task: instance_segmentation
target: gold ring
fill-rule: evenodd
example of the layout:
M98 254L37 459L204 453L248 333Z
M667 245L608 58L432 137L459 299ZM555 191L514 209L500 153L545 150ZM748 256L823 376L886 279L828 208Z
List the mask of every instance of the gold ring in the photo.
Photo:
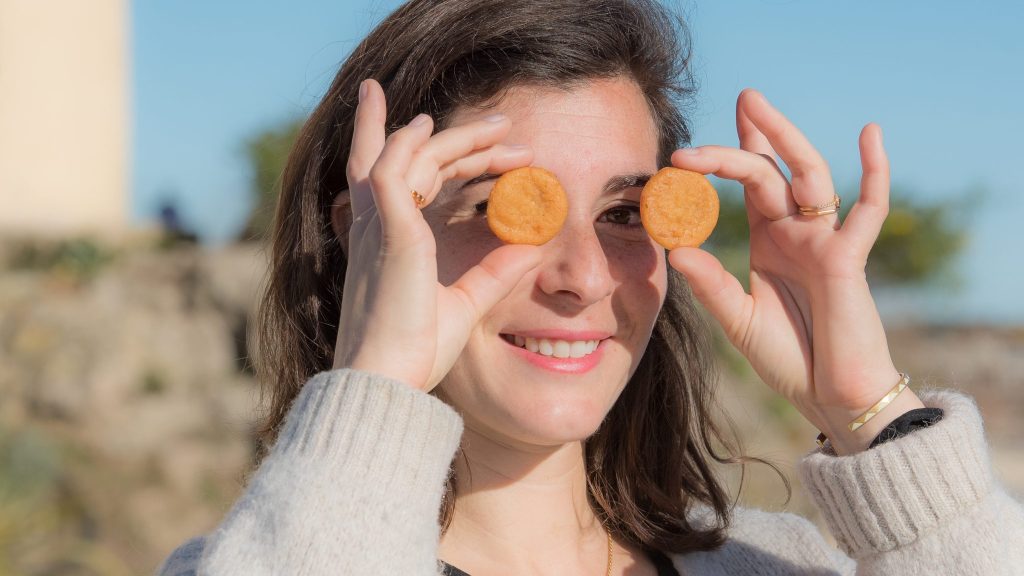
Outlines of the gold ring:
M418 208L422 208L424 204L425 199L420 193L415 190L412 190L411 194L414 201L417 207Z
M799 214L806 216L820 216L838 213L841 203L841 198L836 194L834 194L833 199L829 202L813 206L798 206Z

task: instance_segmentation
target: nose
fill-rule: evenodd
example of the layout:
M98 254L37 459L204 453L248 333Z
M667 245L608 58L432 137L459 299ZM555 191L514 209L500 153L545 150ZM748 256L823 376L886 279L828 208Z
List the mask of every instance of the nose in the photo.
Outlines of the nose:
M613 282L607 256L591 220L587 217L575 217L571 213L558 235L544 246L546 253L537 277L537 285L543 293L557 299L561 305L582 308L602 300L612 294Z

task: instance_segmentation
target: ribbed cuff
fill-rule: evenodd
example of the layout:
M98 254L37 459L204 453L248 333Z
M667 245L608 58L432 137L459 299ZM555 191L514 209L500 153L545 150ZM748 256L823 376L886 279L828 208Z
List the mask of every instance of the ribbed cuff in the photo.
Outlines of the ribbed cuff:
M436 398L404 383L368 373L346 369L320 373L307 382L292 406L273 452L279 458L297 456L310 463L329 467L337 479L356 478L363 484L371 483L375 490L386 497L423 495L432 501L449 473L450 464L459 445L463 428L462 420L452 408Z
M798 468L801 479L822 512L840 547L853 558L890 550L913 542L920 536L974 506L993 490L993 478L980 415L972 399L957 392L918 392L925 406L942 408L945 413L942 420L930 427L917 430L906 436L857 454L839 457L818 450L802 460Z

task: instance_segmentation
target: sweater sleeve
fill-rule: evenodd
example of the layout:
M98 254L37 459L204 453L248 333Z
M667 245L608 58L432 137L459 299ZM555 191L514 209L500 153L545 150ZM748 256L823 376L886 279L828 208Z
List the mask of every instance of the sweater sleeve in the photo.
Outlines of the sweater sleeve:
M857 562L857 574L886 575L909 574L1019 574L1024 572L1024 508L1002 489L993 475L979 412L971 399L955 392L925 392L920 395L925 405L944 409L944 417L937 424L855 455L838 457L819 450L806 457L799 466L800 477L821 511L840 548Z
M293 403L277 441L230 512L212 533L185 543L165 561L158 574L167 575L376 574L437 575L438 513L449 468L462 434L461 418L442 401L402 383L362 372L340 370L321 373L309 380Z

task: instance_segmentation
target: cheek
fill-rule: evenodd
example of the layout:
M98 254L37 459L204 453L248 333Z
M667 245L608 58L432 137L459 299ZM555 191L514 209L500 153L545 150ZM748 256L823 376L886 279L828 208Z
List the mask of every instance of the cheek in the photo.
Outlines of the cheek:
M618 285L629 286L631 290L639 290L638 295L649 297L655 294L664 294L667 281L665 253L662 248L649 239L642 241L624 241L616 239L602 239L602 247L605 253L609 268L609 273Z
M664 250L652 241L642 242L626 242L619 240L607 240L602 242L608 263L610 274L618 287L613 296L613 308L617 316L625 315L638 325L653 327L654 322L664 301L667 290L667 267Z

